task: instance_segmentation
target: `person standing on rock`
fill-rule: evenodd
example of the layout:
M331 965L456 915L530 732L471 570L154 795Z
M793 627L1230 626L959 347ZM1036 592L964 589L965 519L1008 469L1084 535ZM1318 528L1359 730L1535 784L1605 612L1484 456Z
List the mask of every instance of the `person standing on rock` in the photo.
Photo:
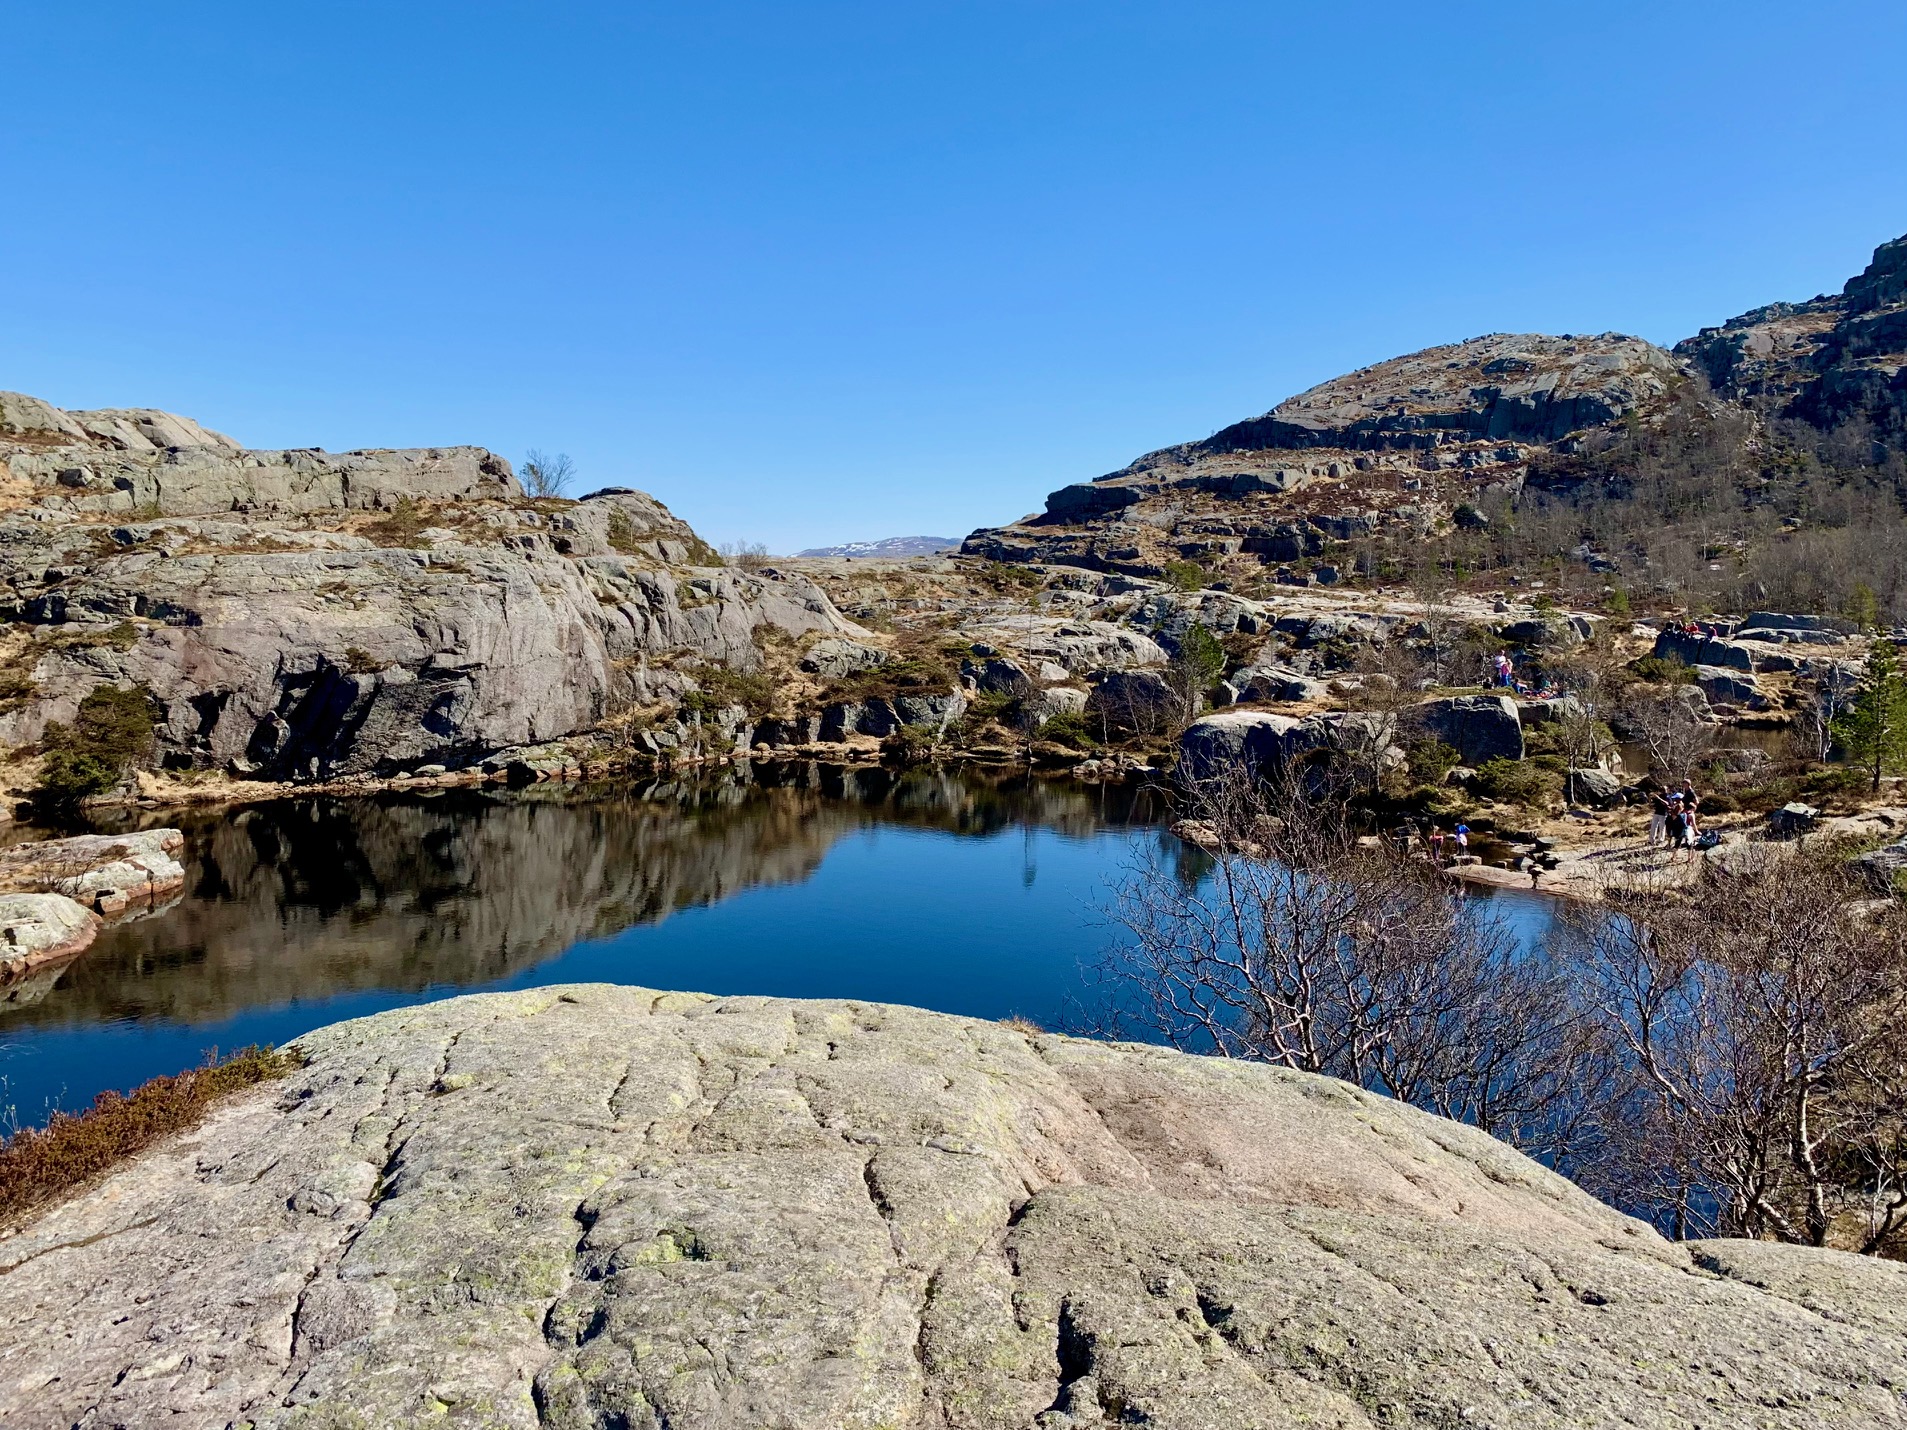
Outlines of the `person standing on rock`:
M1672 801L1668 790L1658 788L1650 794L1650 807L1651 813L1648 840L1651 849L1668 842L1669 822L1672 811Z

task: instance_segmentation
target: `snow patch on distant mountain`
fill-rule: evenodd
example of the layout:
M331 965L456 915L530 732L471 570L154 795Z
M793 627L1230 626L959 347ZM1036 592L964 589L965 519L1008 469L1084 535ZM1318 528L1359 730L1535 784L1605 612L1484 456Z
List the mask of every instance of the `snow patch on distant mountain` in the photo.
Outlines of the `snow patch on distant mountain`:
M804 550L797 554L802 557L881 557L894 558L927 555L957 549L961 541L959 537L907 536L868 542L851 542L838 545Z

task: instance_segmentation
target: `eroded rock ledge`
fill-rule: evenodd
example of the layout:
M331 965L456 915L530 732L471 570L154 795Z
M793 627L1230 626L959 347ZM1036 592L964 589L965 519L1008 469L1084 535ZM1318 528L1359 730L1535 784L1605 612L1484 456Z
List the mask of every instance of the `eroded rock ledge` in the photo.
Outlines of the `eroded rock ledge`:
M1098 1045L886 1005L694 996L590 985L456 999L326 1028L301 1040L312 1061L293 1081L243 1096L182 1143L147 1157L0 1244L0 1421L39 1425L873 1426L1901 1425L1907 1371L1907 1269L1848 1256L1739 1243L1672 1246L1486 1137L1328 1080L1144 1049Z

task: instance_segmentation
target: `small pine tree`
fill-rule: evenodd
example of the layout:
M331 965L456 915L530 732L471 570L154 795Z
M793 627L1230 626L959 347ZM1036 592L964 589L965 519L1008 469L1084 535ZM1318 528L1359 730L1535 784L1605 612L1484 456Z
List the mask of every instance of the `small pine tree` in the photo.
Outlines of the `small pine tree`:
M1870 772L1873 789L1878 790L1883 775L1907 770L1907 674L1901 670L1899 652L1888 638L1877 636L1869 652L1863 682L1847 712L1833 722L1834 737L1850 762Z
M1199 684L1208 685L1214 682L1224 673L1226 658L1224 648L1216 636L1201 623L1192 623L1180 643L1178 659L1183 662Z
M1843 615L1862 630L1874 630L1879 627L1881 616L1879 600L1873 588L1864 582L1857 582L1844 605Z

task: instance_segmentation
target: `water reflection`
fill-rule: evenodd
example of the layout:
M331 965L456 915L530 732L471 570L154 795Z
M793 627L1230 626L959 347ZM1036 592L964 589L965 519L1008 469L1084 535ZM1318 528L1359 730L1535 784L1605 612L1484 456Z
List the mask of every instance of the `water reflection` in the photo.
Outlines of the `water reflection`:
M49 1104L80 1106L96 1091L190 1064L204 1046L284 1039L320 1022L454 991L596 977L677 987L888 998L968 1012L1056 1017L1077 965L1103 942L1090 908L1118 863L1128 826L1155 824L1163 809L1155 793L1027 778L799 765L732 768L711 779L515 792L464 789L354 800L306 799L178 818L188 837L188 893L167 911L108 929L90 951L0 1006L0 1105L38 1122Z

